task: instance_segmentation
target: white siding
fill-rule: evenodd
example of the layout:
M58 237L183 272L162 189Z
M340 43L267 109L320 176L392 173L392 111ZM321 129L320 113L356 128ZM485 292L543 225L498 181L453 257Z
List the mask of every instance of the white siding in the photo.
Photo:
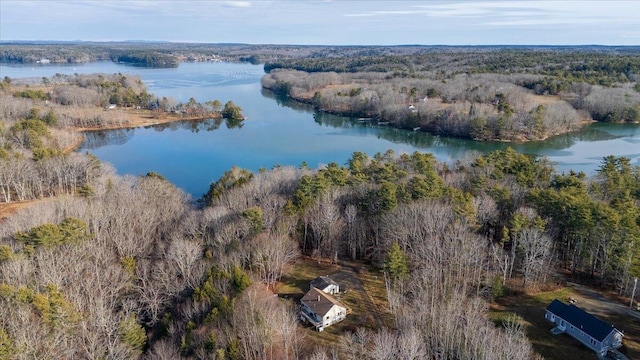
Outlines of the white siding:
M327 313L324 317L323 322L323 324L325 327L337 322L342 321L346 316L346 309L343 307L336 305L334 305Z

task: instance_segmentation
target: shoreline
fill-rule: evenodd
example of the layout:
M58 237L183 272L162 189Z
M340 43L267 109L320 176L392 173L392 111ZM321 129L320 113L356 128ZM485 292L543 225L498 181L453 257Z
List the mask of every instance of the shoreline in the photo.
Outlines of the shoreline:
M69 127L68 129L79 134L78 139L68 146L60 150L64 154L68 154L72 152L80 146L84 140L84 132L92 131L111 130L126 129L164 124L181 121L196 121L208 119L223 118L219 115L195 116L168 116L162 119L158 119L142 116L142 114L133 114L136 115L134 120L130 120L125 124L108 126L97 128ZM2 224L9 216L18 211L34 204L52 199L54 197L45 197L43 198L33 199L20 201L0 202L0 224Z
M99 127L70 127L69 129L79 132L92 131L113 130L133 128L158 125L163 124L181 121L198 121L208 119L219 119L223 117L219 115L210 114L198 116L177 116L170 114L165 114L164 118L154 118L146 115L127 112L127 115L133 116L133 119L126 120L126 123L115 125L110 125Z
M444 132L437 132L426 130L422 127L416 127L413 131L423 132L435 136L442 136L452 138L463 139L481 143L506 143L521 144L541 142L557 136L568 134L579 131L584 127L591 124L599 123L599 121L583 117L580 121L570 125L570 128L565 131L550 133L539 138L517 139L519 138L509 139L492 139L484 140L471 137L459 136ZM349 118L355 118L359 115L343 111L337 110L319 108L317 111L328 114L341 116ZM379 119L375 117L371 117L374 121L378 121L378 126L388 126L397 129L412 132L411 128L401 126L392 122L383 121L384 125L380 123ZM313 106L310 96L296 97L288 96L289 99L298 103ZM266 87L261 87L275 95L278 95L273 89Z
M81 145L84 140L84 136L83 133L88 132L108 130L130 129L149 126L165 124L182 121L199 121L209 119L219 119L223 117L218 114L210 114L198 116L186 116L171 114L166 114L161 118L156 118L152 117L147 114L133 113L127 110L127 115L129 115L133 118L126 119L126 123L115 125L110 125L99 127L69 127L68 129L81 135L74 143L61 150L63 153L67 154L72 152Z

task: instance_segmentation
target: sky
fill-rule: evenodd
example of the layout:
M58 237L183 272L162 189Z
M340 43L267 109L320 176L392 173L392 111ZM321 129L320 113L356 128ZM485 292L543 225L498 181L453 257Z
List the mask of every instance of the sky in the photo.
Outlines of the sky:
M204 43L291 44L302 45L577 45L640 45L640 0L606 1L474 1L470 0L432 1L273 0L221 1L199 0L0 0L0 40L124 41L135 40Z

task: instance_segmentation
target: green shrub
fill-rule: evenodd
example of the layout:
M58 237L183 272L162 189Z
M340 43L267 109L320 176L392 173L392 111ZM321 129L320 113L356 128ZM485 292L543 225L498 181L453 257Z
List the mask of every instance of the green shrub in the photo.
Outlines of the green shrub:
M19 287L15 295L16 295L16 300L21 303L28 304L32 302L34 294L34 291L26 287Z
M491 289L492 298L494 301L504 296L505 290L504 284L503 280L501 276L495 276L492 285L492 291Z
M4 328L0 327L0 359L11 359L18 354L15 348L13 341L9 336L9 335Z
M13 287L9 285L4 283L0 283L0 298L7 299L8 299L14 295L14 289Z
M31 99L36 100L48 100L49 98L48 94L41 90L29 89L24 89L26 90L16 92L13 96L15 97L19 97Z
M120 261L125 270L132 276L136 275L135 274L136 266L136 261L133 257L129 256L124 256Z
M4 261L9 260L11 259L13 255L13 251L11 247L7 245L0 245L0 263Z
M27 232L19 232L14 235L14 239L29 245L50 247L60 245L66 243L78 243L88 240L90 237L87 224L81 220L74 218L66 218L58 225L50 223L46 223L33 228Z
M146 334L145 330L141 325L137 323L136 316L134 315L129 315L128 317L121 321L119 325L120 333L123 342L130 346L131 349L138 350L142 349L146 343Z
M247 209L242 212L242 216L248 220L251 225L252 229L254 233L258 233L264 229L264 225L263 212L261 208L257 206Z
M241 292L248 287L252 283L249 277L243 269L237 266L233 269L231 281L232 286L237 293Z

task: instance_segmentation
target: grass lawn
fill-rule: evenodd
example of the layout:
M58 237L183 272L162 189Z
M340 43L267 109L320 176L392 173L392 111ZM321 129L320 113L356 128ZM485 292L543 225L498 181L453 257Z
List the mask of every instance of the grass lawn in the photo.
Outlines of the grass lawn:
M308 340L309 350L315 345L321 345L328 348L339 346L341 336L360 327L375 329L384 326L394 328L393 316L389 313L383 276L377 269L358 263L344 262L333 264L304 257L289 267L274 290L281 296L289 298L297 302L309 289L309 282L320 275L328 275L340 285L341 293L335 296L352 311L344 321L333 325L321 332L301 326L301 330ZM565 334L554 336L549 330L554 326L544 318L545 308L556 298L566 302L570 298L579 299L577 305L592 313L607 323L613 324L625 334L623 351L632 359L640 359L640 321L614 312L593 312L592 306L604 305L612 301L603 297L582 293L573 287L568 286L553 290L533 294L517 293L504 296L490 307L489 317L498 325L514 314L523 320L527 335L533 346L534 351L546 359L597 359L596 354L576 340Z
M616 313L601 317L606 322L617 325L615 326L624 333L623 342L623 347L620 352L624 352L629 359L640 359L640 319L634 318Z
M386 291L382 274L374 269L360 263L340 262L341 265L322 262L306 257L302 257L288 268L275 290L279 295L298 300L309 290L309 282L316 277L323 275L328 275L340 285L341 293L334 296L351 311L346 319L329 327L322 332L317 332L309 328L302 329L310 342L330 348L340 343L340 337L346 332L351 332L360 327L377 329L383 326L393 327L393 318L388 312L388 303L386 297Z
M544 318L545 308L556 298L566 303L568 298L584 296L570 287L564 287L559 289L535 294L521 294L506 296L491 305L490 318L498 324L511 315L515 314L524 320L528 337L532 344L535 352L547 359L597 359L596 354L576 340L565 334L554 336L549 332L554 325ZM615 324L617 328L625 331L624 349L631 360L640 355L640 349L636 348L640 332L640 324L629 319L624 319L621 314L596 315L602 320L608 323Z
M386 327L391 328L395 327L395 321L392 315L389 311L389 303L387 297L386 287L384 282L384 278L382 272L374 270L369 271L364 271L358 274L358 277L362 283L365 291L375 306L379 319Z
M515 314L524 320L527 335L533 346L535 352L541 355L546 359L555 359L562 360L570 358L579 359L596 359L595 353L584 346L576 340L565 334L554 336L549 332L553 325L544 318L545 308L556 298L563 301L572 296L571 289L563 288L558 290L534 295L528 295L524 294L504 297L491 306L490 315L491 319L498 324L511 315Z
M283 275L280 282L275 286L275 292L282 296L285 295L300 299L309 289L309 285L310 281L319 276L332 274L340 269L338 265L315 261L315 260L306 257L301 259L289 267Z

